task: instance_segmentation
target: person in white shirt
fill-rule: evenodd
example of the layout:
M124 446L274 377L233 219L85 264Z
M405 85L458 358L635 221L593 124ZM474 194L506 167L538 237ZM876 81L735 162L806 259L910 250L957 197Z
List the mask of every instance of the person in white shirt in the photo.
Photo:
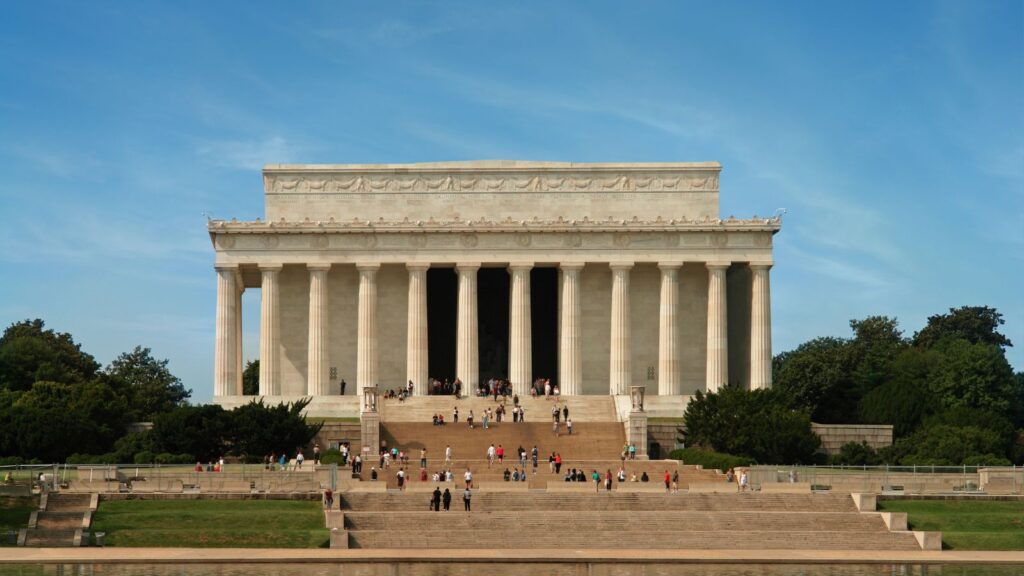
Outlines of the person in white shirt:
M445 464L447 465L451 465L452 459L452 450L450 446L451 445L447 446L446 447L444 455L445 459Z
M472 483L472 474L471 469L467 468L464 474L464 479L467 490L471 487Z
M487 451L488 468L490 468L495 458L496 450L494 444L491 444Z

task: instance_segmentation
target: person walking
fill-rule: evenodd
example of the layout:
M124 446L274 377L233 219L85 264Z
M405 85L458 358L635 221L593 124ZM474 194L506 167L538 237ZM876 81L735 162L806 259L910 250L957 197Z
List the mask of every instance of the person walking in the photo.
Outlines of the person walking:
M324 493L324 502L326 510L332 510L334 500L333 491L328 487Z
M492 443L487 450L486 455L487 453L488 468L492 468L491 467L495 459L496 454L496 450L494 444Z
M567 421L568 421L569 417L569 409L567 405L567 403L563 408L562 412L563 414L563 419Z
M539 454L538 447L534 445L531 452L532 464L532 470L535 475L537 473L538 463L538 458Z
M595 484L595 492L600 492L600 483L601 477L598 471L595 468L592 472L591 478Z
M464 508L466 512L471 512L471 503L472 493L467 483L467 486L463 493Z
M562 458L559 453L555 453L554 461L555 469L555 474L560 474L560 470L562 465Z
M442 496L443 507L445 512L449 511L452 497L450 490L446 487Z
M405 476L404 469L400 468L396 475L397 483L399 491L404 491L405 481Z
M422 448L420 452L420 465L421 469L427 468L427 458L426 456L427 452L426 448Z
M468 428L473 429L474 427L473 423L474 417L473 410L471 409L467 418Z
M573 432L573 424L571 420L567 418L566 421L567 431L569 436L570 435L571 436Z
M749 486L749 478L746 470L743 470L740 475L740 480L739 484L741 492L745 492Z
M451 445L446 445L445 454L445 464L446 466L450 466L452 462L452 450L450 446Z
M664 478L664 483L666 492L670 492L671 490L671 478L670 474L667 469L666 471L665 469Z
M457 407L454 407L453 412L453 422L454 424L458 424L459 420L459 412Z
M473 478L471 470L467 466L467 468L464 474L464 480L467 490L471 487Z
M432 510L436 512L440 510L440 506L442 497L442 494L439 488L440 487L436 487L432 494L431 506Z

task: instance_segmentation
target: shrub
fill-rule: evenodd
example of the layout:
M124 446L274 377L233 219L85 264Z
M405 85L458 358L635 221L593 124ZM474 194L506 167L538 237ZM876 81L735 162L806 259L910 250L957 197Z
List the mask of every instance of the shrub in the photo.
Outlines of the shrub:
M321 455L321 464L338 464L340 465L345 464L341 451L337 449L331 449L324 451Z
M133 458L133 463L138 464L150 464L154 462L154 457L153 453L147 450L143 450L135 454Z
M836 465L847 465L870 466L882 464L883 460L876 450L864 443L849 442L843 445L840 449L839 453L834 455L829 458L829 463Z
M670 459L680 460L689 465L701 465L705 468L712 469L718 469L724 472L731 468L741 467L751 465L757 463L750 458L694 448L672 450L669 454Z

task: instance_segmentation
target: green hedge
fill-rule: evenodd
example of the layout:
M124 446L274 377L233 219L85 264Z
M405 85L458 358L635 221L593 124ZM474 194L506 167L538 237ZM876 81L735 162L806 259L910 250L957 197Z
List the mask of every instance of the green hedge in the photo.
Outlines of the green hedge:
M751 458L738 456L693 448L687 448L674 450L669 453L669 458L683 461L687 465L701 465L705 468L711 469L716 468L724 472L731 468L741 467L751 465L756 463Z
M329 449L321 454L321 463L326 465L333 464L341 465L345 464L341 451L336 449Z

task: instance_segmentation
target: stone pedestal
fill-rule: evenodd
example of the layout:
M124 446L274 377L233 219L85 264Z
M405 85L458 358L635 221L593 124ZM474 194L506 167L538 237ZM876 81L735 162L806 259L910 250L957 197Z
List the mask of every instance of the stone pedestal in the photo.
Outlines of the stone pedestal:
M642 411L634 410L629 413L626 425L627 442L636 446L636 459L648 459L648 418L646 413Z
M349 548L348 536L347 531L342 528L332 528L330 532L330 548L335 549L345 549Z
M375 412L372 413L364 412L360 414L361 438L361 444L363 448L363 458L364 462L373 462L380 453L380 414Z

